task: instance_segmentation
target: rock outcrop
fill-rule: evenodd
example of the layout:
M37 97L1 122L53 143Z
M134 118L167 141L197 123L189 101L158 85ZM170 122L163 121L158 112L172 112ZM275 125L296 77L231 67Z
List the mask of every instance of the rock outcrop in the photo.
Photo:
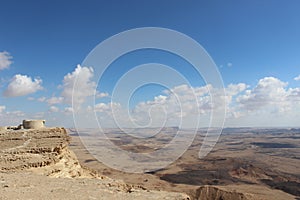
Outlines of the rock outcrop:
M235 191L227 191L223 189L219 188L215 186L201 186L197 191L197 199L202 200L243 200L250 200L254 199L249 195Z
M264 186L256 185L250 185L243 184L239 185L234 185L218 186L208 185L200 186L197 190L194 199L201 200L270 200L268 199L277 200L283 200L281 199L290 200L295 200L295 197L284 192L279 190L274 190Z
M42 129L18 130L8 130L0 132L0 193L1 199L91 199L185 199L190 199L186 194L160 191L150 191L139 186L129 185L121 181L102 176L91 170L83 167L79 164L75 154L68 148L70 137L64 128L40 128Z
M12 171L25 169L49 176L58 177L67 177L71 178L80 177L90 178L98 176L97 174L81 167L74 153L68 149L70 138L65 129L63 128L44 128L42 129L22 130L14 131L10 131L0 134L1 149L0 156L0 169L3 171Z

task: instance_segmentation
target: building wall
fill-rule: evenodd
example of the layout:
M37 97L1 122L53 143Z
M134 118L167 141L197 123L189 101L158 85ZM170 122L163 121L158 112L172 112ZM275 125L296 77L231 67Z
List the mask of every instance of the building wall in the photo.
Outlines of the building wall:
M0 131L5 130L7 130L7 127L5 126L0 126Z
M23 120L23 128L26 129L37 129L45 127L45 120Z

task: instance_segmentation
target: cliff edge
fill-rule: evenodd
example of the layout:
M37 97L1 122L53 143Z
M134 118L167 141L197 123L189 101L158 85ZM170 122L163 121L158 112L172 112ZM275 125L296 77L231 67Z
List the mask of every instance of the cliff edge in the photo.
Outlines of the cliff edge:
M68 147L70 140L68 133L64 128L43 128L39 129L4 130L0 131L0 193L1 199L96 199L187 199L191 199L185 194L172 192L156 191L150 191L138 186L126 184L121 181L102 176L91 170L82 167L79 163L75 155Z

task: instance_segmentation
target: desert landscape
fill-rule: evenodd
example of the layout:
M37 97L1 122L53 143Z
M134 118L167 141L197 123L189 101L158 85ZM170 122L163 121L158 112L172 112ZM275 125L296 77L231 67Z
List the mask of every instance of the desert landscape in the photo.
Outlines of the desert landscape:
M0 200L55 200L59 199L80 200L151 200L300 200L300 36L300 0L205 1L193 0L189 1L175 0L169 1L153 0L145 1L137 0L45 1L31 0L25 1L0 1Z
M175 162L163 169L141 173L128 173L110 168L97 160L85 147L82 143L82 137L86 137L96 141L92 133L97 130L93 129L80 130L85 133L81 137L76 129L53 128L36 128L38 129L0 130L0 145L1 149L0 156L1 199L134 199L201 199L208 200L251 199L300 199L300 180L299 137L300 129L246 128L225 128L217 144L209 155L202 159L198 159L198 152L205 134L205 129L198 130L195 140L186 152ZM162 129L158 134L146 139L132 137L114 129L105 129L107 136L118 146L125 150L139 153L154 151L171 140L178 128L171 127ZM152 129L140 129L144 134L150 132Z
M39 128L41 129L0 130L0 199L6 200L15 199L189 199L188 195L182 193L168 192L150 190L138 185L126 184L121 179L116 180L100 174L81 165L78 161L75 154L69 150L68 146L70 138L67 132L64 128Z
M122 179L127 183L140 185L148 189L187 193L193 199L299 199L300 193L300 182L299 137L300 129L280 128L225 128L217 144L209 155L203 159L198 159L198 152L205 133L205 129L200 129L193 143L190 147L179 159L169 166L161 170L139 174L126 173L109 168L98 161L83 147L81 141L76 131L70 129L72 140L70 148L76 153L79 160L82 165L93 169L102 174L115 179ZM145 140L134 138L113 129L107 129L107 135L117 145L128 151L139 152L146 152L153 151L169 141L173 137L169 132L174 129L167 128L160 131L168 134L158 134L154 137L149 138ZM81 130L87 132L94 132L91 130ZM82 137L92 137L87 134Z

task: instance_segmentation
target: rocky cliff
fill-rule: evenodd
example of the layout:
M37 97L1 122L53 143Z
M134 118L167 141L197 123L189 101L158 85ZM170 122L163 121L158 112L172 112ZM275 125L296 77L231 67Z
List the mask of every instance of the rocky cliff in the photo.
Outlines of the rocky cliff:
M82 167L79 163L75 155L68 147L70 138L64 128L42 128L44 129L19 130L15 131L11 130L0 131L0 199L95 199L190 199L186 194L160 191L150 191L139 186L129 185L121 181L116 180L100 175L93 171Z

